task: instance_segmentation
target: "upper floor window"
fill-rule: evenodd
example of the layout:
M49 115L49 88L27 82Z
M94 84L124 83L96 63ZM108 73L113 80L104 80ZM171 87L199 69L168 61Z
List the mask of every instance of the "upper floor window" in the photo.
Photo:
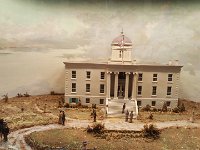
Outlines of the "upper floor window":
M86 73L86 78L89 79L90 79L91 75L91 73L92 72L88 71Z
M144 74L140 73L138 75L138 81L142 81L143 75Z
M76 92L76 83L72 83L72 92Z
M170 86L168 86L167 89L167 95L171 95L172 91L172 87Z
M138 95L142 95L142 86L138 86Z
M72 71L72 78L75 79L76 79L76 71Z
M90 92L90 84L86 84L86 92Z
M157 86L153 86L152 89L152 95L156 95L157 93Z
M99 78L104 79L105 79L105 72L101 72L101 77Z
M100 93L104 93L104 84L100 84Z
M153 81L157 81L157 74L153 74Z
M168 74L168 81L172 81L173 74Z

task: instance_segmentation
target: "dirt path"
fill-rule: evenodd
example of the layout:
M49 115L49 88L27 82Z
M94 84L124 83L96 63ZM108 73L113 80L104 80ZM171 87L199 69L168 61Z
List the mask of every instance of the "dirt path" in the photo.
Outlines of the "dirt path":
M16 131L11 133L9 136L9 142L5 143L1 142L0 144L0 148L3 148L13 150L31 150L31 148L25 143L24 136L36 131L43 131L52 129L56 129L71 128L71 127L78 128L85 128L89 125L87 124L92 124L92 122L87 120L80 120L67 118L66 125L67 126L57 125L59 124L54 124L42 126L36 126L28 128L22 129ZM143 129L144 123L138 122L140 121L136 121L133 123L129 123L125 122L122 120L115 121L107 119L101 122L105 124L105 128L109 130L136 130L138 131ZM200 123L191 123L187 121L183 120L184 121L177 121L161 122L155 123L159 129L175 126L182 127L200 127Z

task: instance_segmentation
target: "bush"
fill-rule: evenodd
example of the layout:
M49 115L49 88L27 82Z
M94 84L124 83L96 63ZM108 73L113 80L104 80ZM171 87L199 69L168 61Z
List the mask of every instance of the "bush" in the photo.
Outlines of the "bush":
M172 110L174 113L179 113L179 109L180 108L176 107Z
M172 111L176 113L179 113L185 111L185 107L183 103L173 109Z
M104 132L104 124L100 123L95 123L95 125L94 123L92 127L88 125L88 126L86 130L89 134L90 133L100 134Z
M155 112L157 112L159 110L155 108L154 107L152 111Z
M65 103L64 106L64 107L69 108L69 106L70 108L69 103Z
M141 111L150 111L151 110L151 106L147 104L146 106L141 109Z
M185 111L185 107L183 102L179 107L178 105L178 107L180 111L181 112Z
M167 104L168 103L164 102L162 109L163 112L167 112Z
M152 124L146 125L148 124L144 125L144 129L142 131L143 135L145 138L149 138L158 139L160 136L160 132L158 128L157 128Z

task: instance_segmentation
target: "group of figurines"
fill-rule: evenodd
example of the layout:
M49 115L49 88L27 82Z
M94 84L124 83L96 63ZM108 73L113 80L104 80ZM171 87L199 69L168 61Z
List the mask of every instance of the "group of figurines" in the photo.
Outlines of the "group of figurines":
M61 110L60 110L58 124L66 125L65 124L65 112Z
M2 119L0 119L0 136L2 141L2 136L3 134L3 138L4 142L8 141L8 135L10 131L10 130L6 122Z
M134 115L132 110L130 113L130 115L128 109L126 110L126 114L125 111L126 107L126 103L124 103L122 109L122 115L124 112L125 114L125 122L128 122L128 118L129 119L129 123L132 123L133 121L133 117ZM130 116L131 117L129 117L129 116Z

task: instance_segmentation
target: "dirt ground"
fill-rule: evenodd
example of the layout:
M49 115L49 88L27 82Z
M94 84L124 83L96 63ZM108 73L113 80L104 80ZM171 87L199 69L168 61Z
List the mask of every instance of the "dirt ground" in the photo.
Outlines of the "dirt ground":
M55 123L57 120L56 116L50 115L49 114L51 112L58 113L57 105L62 96L60 95L40 95L38 96L22 97L18 98L18 97L9 98L8 102L6 104L5 102L1 100L0 103L0 118L1 118L5 119L12 131L13 130L14 130L35 125L39 125L46 124ZM49 113L44 113L44 108L45 102L47 105L47 110Z
M58 118L59 110L64 110L66 114L66 117L69 117L73 119L80 119L80 120L84 119L91 120L91 115L92 109L90 108L80 108L82 109L74 108L58 108L60 100L61 102L64 96L62 95L37 95L39 96L22 97L18 98L18 97L9 98L7 103L6 103L2 100L0 100L0 118L3 118L8 124L12 131L15 130L22 128L29 127L36 125L43 125L47 124L56 123L58 122ZM98 110L97 108L97 117L98 121L103 119L103 115L99 108Z
M98 150L117 150L115 149L128 150L134 149L137 150L148 150L146 149L162 150L189 149L199 149L200 147L200 129L194 128L195 129L175 128L170 128L162 131L159 139L155 140L142 138L142 137L135 138L131 138L130 135L124 134L124 138L116 139L118 133L112 133L112 134L111 138L106 138L104 139L95 137L91 134L89 134L85 131L80 129L63 129L65 130L56 129L47 131L31 133L29 138L30 138L38 144L43 146L48 145L52 147L65 147L71 149L80 149L81 146L83 141L87 141L88 143L88 147L86 148L92 148L97 147Z
M32 126L37 125L56 123L58 119L59 107L58 109L59 103L59 101L62 101L63 97L63 95L37 95L39 96L22 97L18 98L18 97L9 98L8 102L6 103L2 100L0 100L0 118L1 118L5 119L8 123L9 127L13 130ZM191 116L193 110L194 110L196 119L200 119L200 103L196 103L191 101L183 100L179 101L184 103L186 108L186 111L182 113L176 113L168 112L164 113L160 112L153 112L153 120L146 119L148 118L149 112L141 112L138 118L140 122L150 122L165 121L184 120L188 120ZM70 108L66 109L65 107L66 118L67 117L74 119L87 120L92 120L91 114L92 110L91 108ZM102 120L104 119L103 114L100 110L101 109L97 109L97 120ZM46 110L44 110L45 108L46 106ZM46 111L46 113L43 112Z

